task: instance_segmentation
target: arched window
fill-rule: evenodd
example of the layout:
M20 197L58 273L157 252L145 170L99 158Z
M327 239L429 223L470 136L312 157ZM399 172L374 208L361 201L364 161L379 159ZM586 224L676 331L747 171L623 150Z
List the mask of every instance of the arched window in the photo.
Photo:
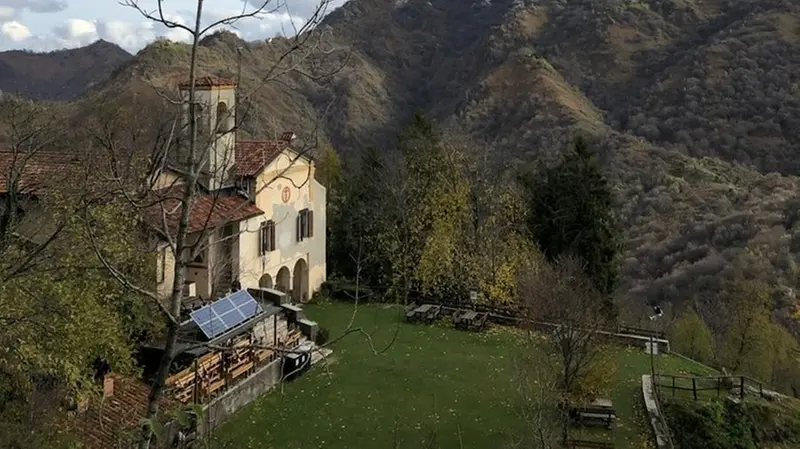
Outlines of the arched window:
M216 131L218 133L226 133L231 131L234 127L233 118L231 111L224 102L218 102L216 110L216 122L217 120Z

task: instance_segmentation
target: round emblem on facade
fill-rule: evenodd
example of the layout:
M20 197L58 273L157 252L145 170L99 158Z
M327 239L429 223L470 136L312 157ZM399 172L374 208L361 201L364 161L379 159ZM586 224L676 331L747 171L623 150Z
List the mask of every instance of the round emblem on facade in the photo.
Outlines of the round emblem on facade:
M290 188L287 186L283 188L281 196L282 198L283 203L287 203L290 200L291 192Z

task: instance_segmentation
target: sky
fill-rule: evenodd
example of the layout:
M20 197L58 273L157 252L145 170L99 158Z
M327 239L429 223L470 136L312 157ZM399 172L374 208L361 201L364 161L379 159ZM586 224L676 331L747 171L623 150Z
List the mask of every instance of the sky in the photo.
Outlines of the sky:
M159 0L0 0L0 50L23 49L35 51L48 51L85 46L99 39L113 42L133 54L160 36L176 41L186 41L189 33L179 29L171 29L147 19L134 9L119 3L136 2L144 11L157 11ZM271 38L277 35L294 35L293 29L301 27L320 5L320 1L332 2L324 8L328 13L342 4L345 0L205 0L202 18L204 24L210 24L220 19L241 13L244 6L249 12L266 4L265 13L256 18L245 18L226 28L248 41ZM161 0L165 16L176 23L188 24L193 22L196 11L196 0Z

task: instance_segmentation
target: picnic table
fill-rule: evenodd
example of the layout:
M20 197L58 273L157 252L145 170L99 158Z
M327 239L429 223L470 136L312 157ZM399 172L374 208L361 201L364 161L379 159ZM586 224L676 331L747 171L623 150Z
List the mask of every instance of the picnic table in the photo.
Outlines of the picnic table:
M590 440L570 439L567 443L567 447L571 449L614 449L614 444L611 442L596 441Z
M441 305L424 304L412 309L406 313L406 320L410 322L424 321L429 322L435 321L438 317L441 311Z
M597 399L583 407L574 407L569 411L574 421L581 425L604 425L610 429L616 418L616 412L611 399Z
M488 319L488 314L484 312L477 312L473 310L466 310L458 309L453 316L453 323L456 328L470 330L475 330L479 331L485 329Z

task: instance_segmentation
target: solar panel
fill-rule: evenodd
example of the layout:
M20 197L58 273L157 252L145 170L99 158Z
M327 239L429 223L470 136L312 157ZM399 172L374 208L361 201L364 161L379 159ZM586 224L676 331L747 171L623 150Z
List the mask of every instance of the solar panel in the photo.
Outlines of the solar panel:
M251 318L262 311L261 307L251 295L245 290L241 290L192 312L191 317L207 338L212 339L226 332L236 326Z

